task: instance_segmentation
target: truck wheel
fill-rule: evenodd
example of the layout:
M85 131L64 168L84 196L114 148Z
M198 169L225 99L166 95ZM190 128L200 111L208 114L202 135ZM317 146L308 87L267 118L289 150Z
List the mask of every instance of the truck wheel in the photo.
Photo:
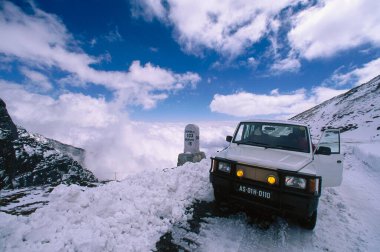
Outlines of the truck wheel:
M300 223L301 227L302 227L309 230L313 230L315 228L317 219L317 210L315 210L311 216L300 220Z

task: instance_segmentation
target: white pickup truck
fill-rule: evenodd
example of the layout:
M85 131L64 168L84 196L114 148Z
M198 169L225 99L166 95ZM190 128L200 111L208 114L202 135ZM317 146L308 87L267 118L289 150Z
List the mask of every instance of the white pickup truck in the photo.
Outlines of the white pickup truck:
M223 201L240 205L245 205L259 209L297 217L300 221L301 226L308 229L314 229L317 218L317 209L322 187L328 187L339 186L342 181L343 165L340 144L340 133L338 129L329 129L324 131L319 142L315 147L312 143L309 126L301 123L290 121L255 120L240 122L233 136L227 136L226 140L231 143L227 148L219 152L213 157L210 172L210 180L214 189L214 195L217 202Z

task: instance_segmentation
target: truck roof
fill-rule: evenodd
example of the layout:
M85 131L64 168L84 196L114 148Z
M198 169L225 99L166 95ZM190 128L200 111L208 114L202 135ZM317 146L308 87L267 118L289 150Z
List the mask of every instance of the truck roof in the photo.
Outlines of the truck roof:
M250 120L245 120L240 122L254 122L271 123L288 124L302 126L308 127L308 125L307 124L296 121L290 120L281 120L263 119L248 119Z

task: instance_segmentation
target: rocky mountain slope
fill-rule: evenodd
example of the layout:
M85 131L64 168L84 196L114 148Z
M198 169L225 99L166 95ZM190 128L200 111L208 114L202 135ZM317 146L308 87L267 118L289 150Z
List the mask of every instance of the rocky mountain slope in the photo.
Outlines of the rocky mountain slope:
M84 166L85 158L85 150L81 148L76 147L66 144L60 142L56 140L43 137L42 138L46 139L46 143L51 147L61 152L62 153L64 153L70 157L74 160L78 162L82 167Z
M320 134L320 130L324 128L340 128L341 130L343 138L356 141L360 139L367 141L380 141L380 75L370 81L352 89L345 93L335 97L291 118L291 120L301 121L310 125L312 129L312 133L314 137L318 137Z
M51 139L46 138L38 134L34 134L30 133L21 127L16 127L8 113L4 102L0 98L0 189L45 185L55 185L61 183L86 185L98 181L93 174L82 167L84 158L84 150L67 145Z

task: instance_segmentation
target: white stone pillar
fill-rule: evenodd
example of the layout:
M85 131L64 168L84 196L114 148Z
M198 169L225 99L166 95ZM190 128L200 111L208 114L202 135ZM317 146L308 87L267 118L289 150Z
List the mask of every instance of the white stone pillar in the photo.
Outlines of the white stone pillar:
M193 124L189 124L185 127L184 136L184 153L195 153L199 152L199 127Z
M184 163L189 162L195 163L200 161L206 157L204 152L200 152L200 134L199 127L196 125L192 124L188 124L185 128L184 135L184 153L182 153L178 155L178 159L177 166L183 165Z

